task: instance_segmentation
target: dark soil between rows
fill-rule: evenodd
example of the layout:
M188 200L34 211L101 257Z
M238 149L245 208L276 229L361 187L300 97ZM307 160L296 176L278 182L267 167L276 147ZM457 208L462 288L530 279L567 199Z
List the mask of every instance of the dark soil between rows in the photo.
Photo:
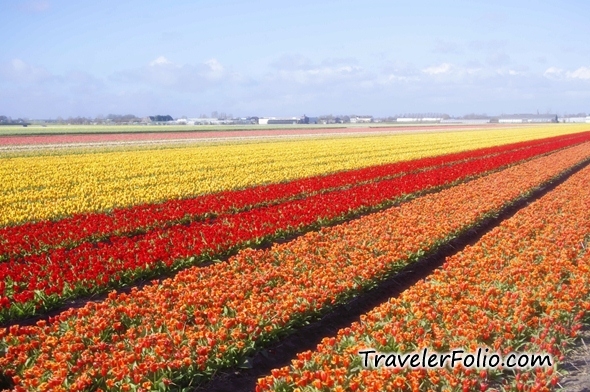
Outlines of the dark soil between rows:
M522 198L495 217L487 218L476 227L461 235L426 258L405 268L397 274L381 282L377 287L354 298L347 303L336 307L319 319L295 331L279 341L259 351L248 359L249 368L234 368L220 371L207 383L199 386L193 391L245 392L254 391L258 379L270 374L272 369L289 365L298 353L308 350L314 350L324 337L335 336L338 330L360 320L360 316L389 299L397 296L420 280L425 278L444 263L446 257L461 252L466 246L475 244L482 236L529 204L540 198L565 181L572 175L588 165L587 161L569 170L550 183L534 191L526 197ZM577 392L590 391L590 346L581 357L572 357L567 384L568 388L575 387ZM590 344L590 331L587 331L586 341Z
M572 351L566 357L559 371L563 375L558 385L562 390L570 392L590 392L590 325L586 325L580 332Z

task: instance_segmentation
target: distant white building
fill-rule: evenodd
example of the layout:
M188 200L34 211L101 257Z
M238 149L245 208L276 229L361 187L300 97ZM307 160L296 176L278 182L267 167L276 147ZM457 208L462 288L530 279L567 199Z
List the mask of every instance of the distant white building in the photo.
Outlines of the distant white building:
M168 124L179 125L214 125L233 124L235 120L229 119L221 120L217 118L180 118L180 119L169 121Z
M498 122L501 123L556 123L558 118L557 115L547 114L515 114L513 115L503 115L499 117Z
M473 125L488 124L490 123L490 119L444 119L440 121L443 124L460 124Z
M350 122L353 123L369 123L373 122L373 118L371 117L367 117L353 116L355 117L350 117Z
M442 118L430 117L422 117L412 118L404 117L400 117L396 119L396 122L405 123L420 123L424 122L431 123L438 123L442 121L443 120Z
M258 119L258 124L263 125L267 125L292 124L297 124L301 122L301 118L299 117L262 117Z
M568 123L589 123L590 121L590 116L586 117L565 117L561 118L561 122Z

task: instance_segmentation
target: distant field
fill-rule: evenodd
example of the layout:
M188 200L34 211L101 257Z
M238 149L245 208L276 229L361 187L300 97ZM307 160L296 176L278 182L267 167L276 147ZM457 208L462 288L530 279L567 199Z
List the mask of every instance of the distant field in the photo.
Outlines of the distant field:
M111 134L122 133L150 133L173 132L204 132L227 131L260 130L266 131L299 129L304 130L314 129L365 128L374 128L393 127L397 128L418 127L460 127L479 128L483 126L526 126L532 124L483 124L479 125L457 124L417 123L413 124L403 123L348 123L346 124L309 124L261 125L50 125L46 126L36 125L31 125L27 127L17 126L0 126L0 136L19 135L51 135L107 133Z
M110 133L131 133L154 132L174 132L217 131L224 130L228 131L253 130L291 129L295 128L308 129L312 129L323 128L327 129L336 128L349 128L373 126L396 126L396 124L384 123L379 123L371 124L361 123L359 124L330 124L324 125L320 124L280 125L50 125L46 126L34 125L29 125L28 127L16 126L0 126L0 135L41 135L45 134Z
M200 129L194 126L114 126L110 127L98 126L58 126L51 128L30 128L34 130L45 130L45 133L0 133L0 151L12 154L28 150L88 147L123 147L160 144L164 145L208 142L206 143L245 142L249 141L309 137L330 137L367 136L373 134L401 134L466 131L492 129L519 129L531 128L530 124L517 125L493 124L470 125L460 124L401 125L380 123L376 124L319 125L291 125L278 128L266 126L253 126L248 129L229 126L207 126ZM587 129L585 124L581 129L579 125L554 124L549 126L564 130Z

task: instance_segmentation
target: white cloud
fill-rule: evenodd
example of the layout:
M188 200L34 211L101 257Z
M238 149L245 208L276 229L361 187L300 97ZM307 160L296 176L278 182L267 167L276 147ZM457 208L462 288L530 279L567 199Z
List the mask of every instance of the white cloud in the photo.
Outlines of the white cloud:
M159 57L148 64L153 67L155 66L170 65L173 64L167 58L163 56L159 56Z
M549 67L543 74L546 78L554 80L567 79L590 80L590 67L583 66L573 71L567 71L560 68L554 67Z
M546 78L553 79L561 79L564 73L563 69L562 69L555 67L549 67L543 74Z
M413 82L421 80L417 77L413 76L409 76L397 75L392 73L392 74L387 75L385 79L385 82Z
M575 79L590 80L590 68L588 67L581 67L576 70L572 72L567 72L566 75L569 79Z
M332 58L326 59L319 63L316 63L307 57L296 54L292 55L288 54L284 54L270 63L270 72L266 74L265 80L262 83L276 83L280 82L283 85L293 84L302 85L314 85L326 83L348 81L356 80L361 83L364 79L363 74L363 68L357 65L357 60L353 58Z
M240 115L291 115L295 113L319 114L364 112L380 115L417 111L447 111L458 114L474 111L494 112L528 110L529 105L579 105L580 96L588 96L585 80L590 80L590 67L559 68L554 66L537 73L522 65L514 64L494 66L484 59L476 61L411 64L392 60L382 60L376 65L369 65L354 58L312 59L296 55L283 55L257 72L241 75L215 58L203 58L200 62L189 64L178 63L161 54L135 68L113 74L109 79L74 70L55 75L42 67L16 59L0 64L0 106L13 115L54 117L126 112L142 115L165 112L175 116L220 110Z
M297 55L283 55L271 63L271 71L266 76L266 82L275 83L280 80L284 84L288 84L313 85L325 83L349 81L357 81L361 83L365 80L364 69L356 64L356 59L328 59L318 64L314 64L311 60L305 57Z
M210 68L209 69L205 74L205 76L211 80L217 80L222 78L225 74L225 69L221 63L217 60L213 58L208 60L203 63Z
M324 76L341 75L354 73L361 70L361 68L356 66L341 66L339 67L327 67L315 68L305 71L310 75L322 75Z
M307 85L311 84L324 83L332 81L336 81L346 79L350 79L362 72L362 68L355 66L325 67L319 66L304 70L292 70L294 71L283 70L269 76L270 79L280 79L285 82L293 82Z
M421 74L421 70L414 65L400 60L395 60L393 61L389 61L382 66L378 82L382 85L387 86L394 84L403 84L416 83L420 81L422 76Z
M502 69L497 69L496 72L499 75L506 76L504 75L513 76L522 76L526 75L526 72L513 69L509 69L501 68Z
M450 73L453 67L451 64L447 63L443 63L437 66L432 66L421 70L423 72L430 75L437 75Z

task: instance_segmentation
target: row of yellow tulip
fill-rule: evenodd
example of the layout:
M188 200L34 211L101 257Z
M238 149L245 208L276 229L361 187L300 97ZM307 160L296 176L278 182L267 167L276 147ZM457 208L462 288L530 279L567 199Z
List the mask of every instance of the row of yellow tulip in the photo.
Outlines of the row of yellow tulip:
M6 157L0 159L0 226L32 220L53 219L86 211L104 211L114 207L156 202L260 184L279 182L303 177L472 149L583 131L587 126L574 126L555 125L539 127L435 133L318 139L311 139L218 145L203 145L172 148L80 153L66 153L46 156Z

